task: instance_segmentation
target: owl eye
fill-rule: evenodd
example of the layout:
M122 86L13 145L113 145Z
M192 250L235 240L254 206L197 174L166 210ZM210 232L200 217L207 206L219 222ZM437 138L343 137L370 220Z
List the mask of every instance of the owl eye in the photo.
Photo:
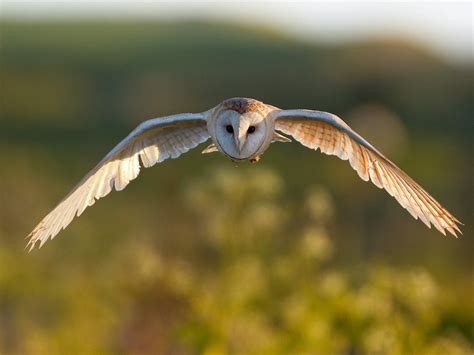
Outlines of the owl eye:
M234 130L233 129L232 125L227 125L226 127L226 131L229 133L233 133Z
M255 126L250 126L248 129L248 133L251 134L255 132L256 128Z

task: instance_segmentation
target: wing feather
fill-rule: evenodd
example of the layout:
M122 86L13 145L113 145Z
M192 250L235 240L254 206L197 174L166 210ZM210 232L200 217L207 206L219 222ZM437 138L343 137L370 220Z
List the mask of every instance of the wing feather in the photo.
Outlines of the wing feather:
M93 169L75 187L35 228L27 237L28 241L27 247L30 251L39 243L40 248L49 238L53 239L60 231L70 224L75 216L80 216L86 208L93 205L95 201L109 194L114 187L118 192L124 188L137 177L140 171L140 166L149 167L168 158L175 158L209 139L206 123L206 116L202 114L182 114L144 121L121 142Z
M415 219L419 219L429 227L433 226L446 236L446 230L453 235L462 234L457 224L462 224L410 177L353 130L341 119L335 115L326 112L303 110L277 110L273 113L275 121L275 129L292 136L303 145L316 150L320 149L325 154L338 156L341 160L348 160L351 166L364 181L371 181L378 187L384 189L404 207Z

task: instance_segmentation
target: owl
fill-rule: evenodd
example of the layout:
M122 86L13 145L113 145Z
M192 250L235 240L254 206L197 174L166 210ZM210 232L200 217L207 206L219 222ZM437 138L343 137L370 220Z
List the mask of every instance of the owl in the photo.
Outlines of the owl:
M104 157L34 229L28 236L27 248L31 250L37 245L41 246L49 239L53 238L72 221L75 216L80 216L86 208L93 205L95 201L107 195L114 189L120 191L139 175L141 166L150 167L169 158L176 158L210 139L212 143L201 153L220 152L235 162L248 161L256 163L273 142L292 142L285 134L292 137L304 146L346 160L364 181L370 181L376 186L385 190L399 202L415 219L419 219L429 227L433 226L446 236L446 231L455 236L461 232L458 226L459 221L417 183L373 146L351 128L340 117L327 112L299 109L283 110L251 98L231 98L202 113L187 113L152 119L142 123Z

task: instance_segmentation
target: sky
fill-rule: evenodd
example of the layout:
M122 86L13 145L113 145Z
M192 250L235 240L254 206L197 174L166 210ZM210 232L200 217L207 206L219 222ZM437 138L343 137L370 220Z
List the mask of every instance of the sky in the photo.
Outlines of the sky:
M137 0L0 0L0 13L2 17L54 19L70 19L87 17L180 19L206 19L265 25L309 41L322 42L338 42L385 37L399 37L412 40L431 48L443 56L458 61L473 61L473 1L289 1L277 0L230 1L226 0L214 1L185 1L181 0L169 1Z

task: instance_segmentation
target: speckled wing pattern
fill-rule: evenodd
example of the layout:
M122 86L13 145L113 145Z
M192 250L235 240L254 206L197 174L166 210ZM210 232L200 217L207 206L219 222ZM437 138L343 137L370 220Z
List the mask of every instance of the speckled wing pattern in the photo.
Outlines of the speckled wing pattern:
M206 114L181 114L177 115L153 119L143 122L134 130L97 164L61 202L43 219L27 237L28 241L27 248L31 251L38 242L40 247L50 238L52 239L71 222L75 216L80 216L87 207L93 205L96 200L109 194L114 187L118 191L125 189L129 182L137 177L141 166L150 167L169 158L175 158L209 139L209 135L206 124Z
M341 160L348 160L352 167L364 181L371 180L378 188L383 188L401 204L416 219L420 218L428 227L434 226L446 236L445 230L455 236L461 232L456 224L462 224L411 178L364 139L350 128L342 119L330 113L320 111L300 110L281 110L274 113L275 121L275 129L292 136L303 145L314 150L320 149L325 154L338 156Z

